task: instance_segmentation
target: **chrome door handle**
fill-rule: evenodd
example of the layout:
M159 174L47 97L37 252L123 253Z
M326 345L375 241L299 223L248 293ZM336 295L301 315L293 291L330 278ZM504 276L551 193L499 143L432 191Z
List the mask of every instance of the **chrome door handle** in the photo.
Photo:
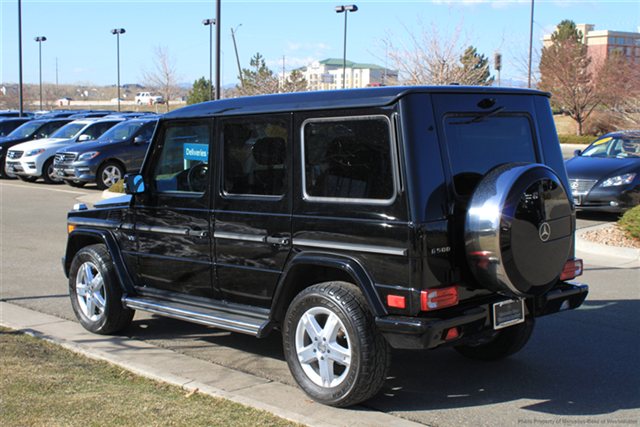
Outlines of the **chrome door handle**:
M268 236L265 238L265 242L269 244L282 246L290 244L289 243L289 239L288 237L276 236Z

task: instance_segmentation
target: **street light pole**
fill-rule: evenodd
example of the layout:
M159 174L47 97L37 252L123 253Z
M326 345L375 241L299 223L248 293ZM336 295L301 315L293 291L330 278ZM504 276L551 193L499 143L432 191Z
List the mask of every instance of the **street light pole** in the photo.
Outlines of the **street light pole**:
M43 108L43 103L42 80L42 58L41 51L42 53L41 47L43 42L47 40L45 36L39 36L34 39L37 43L38 41L39 49L39 89L40 101L39 103L41 111Z
M111 32L112 34L116 35L117 41L117 109L119 113L121 111L120 88L120 58L119 39L120 35L126 32L122 27L117 29L112 29Z
M201 22L206 26L209 26L210 39L209 42L209 57L210 61L209 68L209 100L213 100L213 82L212 78L213 70L213 27L216 23L216 19L206 19Z
M344 38L343 59L343 89L346 88L346 58L347 36L347 18L348 12L356 12L359 8L355 5L343 5L337 6L335 8L336 13L344 13L345 18L344 23Z
M529 41L528 64L528 88L531 88L532 64L532 53L533 33L534 11L534 0L531 0L530 24L530 37Z
M24 113L23 100L23 81L22 58L22 31L21 8L21 0L18 0L18 52L19 74L19 117L22 117Z
M221 31L220 32L221 24L221 0L216 0L216 16L215 20L216 24L216 71L215 94L215 99L217 100L221 98L221 89L220 85L221 77Z

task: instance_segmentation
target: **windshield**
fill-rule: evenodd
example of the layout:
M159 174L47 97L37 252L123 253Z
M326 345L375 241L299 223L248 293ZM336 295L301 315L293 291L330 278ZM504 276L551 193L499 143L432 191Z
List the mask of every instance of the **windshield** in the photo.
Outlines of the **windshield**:
M59 138L70 139L75 137L86 125L81 123L69 123L58 130L49 137L54 138Z
M604 137L593 142L580 156L587 157L612 158L640 157L640 138L610 137Z
M145 122L123 122L113 127L103 134L99 139L99 141L124 141L130 139L142 126Z
M15 129L9 134L7 136L11 138L26 138L30 137L42 126L42 122L27 122Z

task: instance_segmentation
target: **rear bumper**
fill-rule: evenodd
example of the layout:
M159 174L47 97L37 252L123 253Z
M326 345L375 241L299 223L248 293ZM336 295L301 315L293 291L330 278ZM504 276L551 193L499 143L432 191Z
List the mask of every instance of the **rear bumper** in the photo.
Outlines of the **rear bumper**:
M445 344L461 344L467 339L471 339L476 335L492 331L492 304L510 298L498 297L492 300L476 306L455 311L443 310L441 317L420 317L386 316L376 318L376 325L392 347L400 349L432 349ZM572 282L566 282L542 296L526 301L528 316L538 317L558 312L577 308L583 303L588 293L588 285ZM459 337L452 340L446 340L447 331L452 328L457 328Z

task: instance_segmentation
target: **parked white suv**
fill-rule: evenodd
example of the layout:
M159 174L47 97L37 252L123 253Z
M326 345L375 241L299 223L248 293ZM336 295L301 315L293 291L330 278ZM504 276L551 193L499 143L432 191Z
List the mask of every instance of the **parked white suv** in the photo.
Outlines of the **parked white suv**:
M55 175L53 161L57 150L73 144L96 139L114 125L125 119L119 118L106 119L96 118L90 118L71 122L59 129L48 138L35 140L15 145L8 151L5 166L8 173L14 174L23 181L34 182L41 176L46 183L62 182L60 178Z
M136 94L135 99L136 104L140 105L145 104L150 104L148 105L156 104L160 104L164 103L164 98L159 95L152 95L151 92L140 92Z

